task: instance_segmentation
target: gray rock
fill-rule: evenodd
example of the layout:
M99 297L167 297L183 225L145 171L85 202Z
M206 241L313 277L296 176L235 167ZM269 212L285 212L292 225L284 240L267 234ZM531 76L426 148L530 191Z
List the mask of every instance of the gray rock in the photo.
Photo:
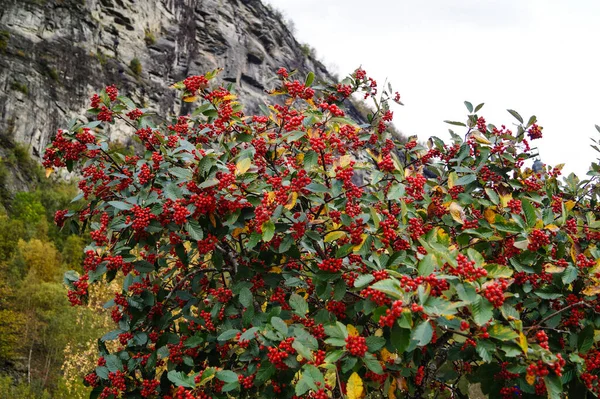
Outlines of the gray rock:
M279 17L258 0L0 0L0 137L26 145L33 156L39 158L55 132L73 118L85 114L91 94L109 84L115 84L135 101L164 113L177 113L182 107L176 104L174 91L168 86L190 75L202 73L219 67L224 68L221 79L237 84L237 92L246 105L246 112L253 112L268 97L264 90L273 86L274 73L280 67L316 72L318 76L330 76L322 64L303 55L299 44ZM130 63L135 58L141 63L142 69L138 76L131 70ZM114 131L129 133L126 127L118 126ZM0 144L0 157L8 150ZM124 136L114 135L115 139L123 140Z

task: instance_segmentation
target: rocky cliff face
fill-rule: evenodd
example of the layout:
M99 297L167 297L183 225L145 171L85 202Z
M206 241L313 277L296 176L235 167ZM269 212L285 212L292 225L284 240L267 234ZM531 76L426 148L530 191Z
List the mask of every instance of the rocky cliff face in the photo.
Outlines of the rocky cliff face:
M278 67L284 66L290 69L313 70L323 77L328 73L321 64L307 57L282 20L259 0L0 0L0 156L6 156L6 149L16 142L24 144L34 157L39 157L54 132L72 118L84 114L91 92L113 82L136 101L164 113L181 111L172 108L174 93L168 86L190 75L201 73L220 67L224 69L221 79L235 84L238 93L251 111L267 97L264 92ZM11 183L17 188L27 183L16 180Z

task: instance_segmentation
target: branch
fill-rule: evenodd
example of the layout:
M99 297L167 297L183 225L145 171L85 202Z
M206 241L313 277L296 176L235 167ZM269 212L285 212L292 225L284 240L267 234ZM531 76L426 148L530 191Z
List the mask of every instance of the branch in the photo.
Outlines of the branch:
M529 330L527 332L528 335L532 332L538 329L542 328L541 325L550 319L559 314L567 310L577 306L583 306L588 308L592 308L592 306L588 304L583 301L579 301L581 302L574 303L554 312L548 316L547 316L535 325L528 327L525 328L525 330Z

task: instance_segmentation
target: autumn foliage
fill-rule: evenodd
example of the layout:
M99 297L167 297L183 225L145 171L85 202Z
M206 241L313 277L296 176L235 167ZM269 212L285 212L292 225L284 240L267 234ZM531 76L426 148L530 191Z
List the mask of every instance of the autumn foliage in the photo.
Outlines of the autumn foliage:
M391 398L468 397L469 387L477 383L490 398L584 397L586 391L600 394L600 348L596 342L600 287L598 212L594 184L571 177L561 182L559 168L528 169L534 154L529 143L543 136L534 116L525 122L517 112L509 111L518 122L514 127L488 125L477 108L466 102L467 118L448 144L433 136L426 144L399 141L386 130L393 117L387 101L400 101L389 86L383 89L361 69L339 84L314 83L313 73L300 81L282 67L274 93L284 100L261 107L262 114L248 116L230 89L212 83L216 73L189 77L173 87L197 107L192 113L156 126L157 117L147 109L141 109L111 86L92 98L92 110L98 120L60 131L45 154L45 167L78 170L85 207L57 212L56 223L75 232L91 231L82 274L66 273L71 303L85 303L90 284L123 278L122 288L106 306L111 308L115 328L100 339L98 364L85 378L94 398L224 398L229 397L336 398L387 397ZM110 149L103 127L117 122L134 130L139 144L137 155L123 155ZM354 92L374 102L374 110L365 123L347 117L344 103ZM118 350L109 352L106 342L116 343ZM599 167L594 164L590 176L595 180Z

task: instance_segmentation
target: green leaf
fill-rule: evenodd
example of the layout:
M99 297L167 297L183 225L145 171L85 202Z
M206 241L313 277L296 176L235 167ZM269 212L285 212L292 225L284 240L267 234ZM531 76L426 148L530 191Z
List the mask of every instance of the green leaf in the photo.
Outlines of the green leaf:
M483 361L487 362L491 362L493 358L493 353L495 352L496 348L496 347L492 342L484 340L479 340L476 346L476 350L479 355L482 359Z
M183 192L181 188L177 184L173 183L170 183L165 187L164 192L165 196L169 199L175 201L183 196Z
M305 81L305 85L306 87L310 87L314 81L315 75L312 71L308 73L306 78Z
M292 347L304 358L310 361L314 360L313 359L313 356L311 351L304 345L298 340L294 340L293 344L292 342Z
M304 189L311 191L311 192L322 193L328 193L331 191L324 185L319 183L313 182L304 187L306 188Z
M276 370L273 364L269 362L262 362L261 366L257 372L255 380L255 384L261 385L263 383L271 379L271 377L275 372Z
M286 142L288 142L289 143L297 140L307 134L306 133L305 131L293 131L291 132L285 136L286 138Z
M203 234L203 230L200 226L198 222L195 220L190 220L186 223L185 228L188 233L193 240L198 241L202 240L204 238Z
M128 210L132 209L134 205L121 201L109 201L108 204L120 210Z
M578 275L578 269L572 266L568 266L563 272L561 277L563 284L569 284L576 280Z
M544 377L545 384L548 394L548 399L561 399L563 391L563 388L561 378L555 375L549 375Z
M396 183L391 186L389 191L387 195L387 200L388 200L392 201L397 200L405 195L405 188L404 184Z
M217 339L220 342L228 341L229 340L236 337L239 332L240 334L240 330L234 329L230 329L220 334Z
M476 301L478 297L475 289L470 283L466 282L465 283L461 283L456 286L456 289L459 299L464 302L470 304Z
M481 298L483 297L479 297L471 306L471 312L474 320L477 325L482 326L486 324L493 316L493 306L488 300Z
M385 338L376 336L370 336L366 338L366 343L368 347L369 352L374 353L378 351L385 346L386 342Z
M466 101L464 101L464 103L466 107L469 112L469 113L473 113L473 106L470 102Z
M507 111L521 123L524 123L524 121L523 119L518 112L515 111L510 109L507 109Z
M511 341L518 338L520 336L516 332L509 327L498 324L494 324L491 328L488 328L488 332L490 337L504 341Z
M494 190L490 188L485 188L485 191L488 196L490 200L493 204L498 205L500 202L499 196L498 195L495 190Z
M524 198L521 200L522 204L523 213L525 214L526 222L528 227L532 227L536 225L537 219L537 217L535 209L529 200L528 200Z
M307 171L311 171L312 168L317 165L318 154L315 151L311 150L307 152L306 152L304 156L304 167Z
M466 127L467 125L465 123L454 121L445 120L444 122L452 125L461 126Z
M412 331L411 338L412 341L417 341L417 345L421 347L427 345L431 340L433 336L433 329L429 321L426 320L422 322Z
M169 169L169 173L173 175L175 177L179 179L186 180L191 180L193 176L192 170L179 167L172 167Z
M181 371L172 370L168 372L167 376L170 381L177 386L182 386L186 388L194 388L195 386L194 378L189 376Z
M391 336L390 340L392 345L398 352L400 354L404 353L410 344L411 332L409 329L402 328L397 325L394 325Z
M285 336L287 336L288 332L288 328L287 324L280 318L275 316L271 318L271 325L278 331Z
M578 344L578 348L580 353L586 353L591 349L594 344L594 326L590 324L583 329L579 334L577 338Z
M269 220L262 224L262 240L265 242L269 242L274 237L275 231L275 226L273 222L274 221Z
M227 383L238 382L238 374L230 370L221 370L216 372L216 378L222 381Z
M255 338L255 333L259 331L259 328L257 327L253 327L249 329L248 329L243 333L242 334L239 339L243 341L244 340L249 340Z
M477 176L474 174L466 174L468 175L464 175L457 179L454 183L455 186L461 186L469 184L477 180Z
M248 308L252 306L253 302L253 295L249 288L245 287L243 287L240 291L239 296L239 300L240 304L246 308Z
M428 276L433 273L437 264L437 260L434 254L428 253L430 254L425 255L421 260L418 265L418 272L419 276Z
M381 365L377 358L372 354L371 353L367 353L362 359L366 367L373 372L379 375L383 374L383 370Z
M397 299L403 299L403 292L401 288L398 280L390 278L391 279L382 280L377 282L371 286L371 288L385 293L388 295Z
M302 317L304 317L308 311L308 305L305 299L301 296L295 293L293 293L290 297L289 303L292 308L296 314Z
M374 280L376 278L371 274L363 274L365 275L361 275L357 278L356 279L354 283L354 287L358 288L362 288L366 286Z
M474 110L474 112L478 112L484 105L484 103L480 103L482 104L477 105Z

